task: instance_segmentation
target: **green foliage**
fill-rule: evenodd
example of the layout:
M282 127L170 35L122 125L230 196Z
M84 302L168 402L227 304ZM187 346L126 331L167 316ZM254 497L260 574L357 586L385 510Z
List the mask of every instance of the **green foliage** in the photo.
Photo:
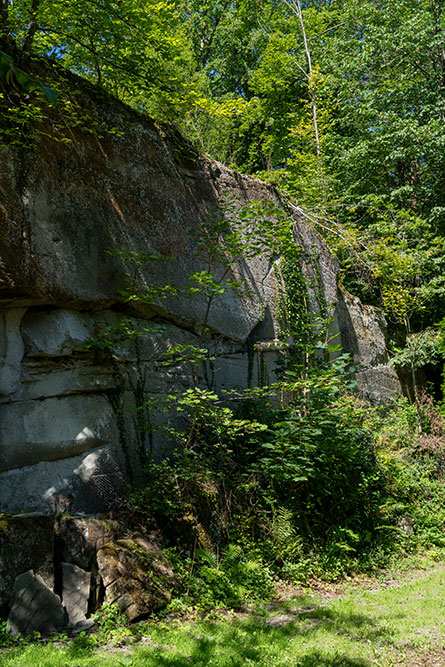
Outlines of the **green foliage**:
M399 535L393 534L392 541L393 548L416 550L433 546L444 547L442 536L445 524L445 514L442 500L445 481L445 421L428 395L424 394L421 398L421 410L422 430L420 434L416 428L417 415L416 406L410 405L406 399L401 399L389 410L367 410L368 426L377 432L378 442L378 455L385 479L385 496L380 508L380 512L389 526L398 526Z
M439 324L439 330L438 341L437 345L439 353L445 361L445 318L443 318ZM442 385L442 398L443 396L442 402L443 412L445 415L445 364L442 371L443 384Z
M403 348L395 350L390 364L396 367L407 367L412 363L415 369L421 368L427 364L435 363L441 358L440 345L440 340L438 331L432 328L427 328L420 332L408 336L407 345Z
M43 85L44 84L33 78L27 73L15 66L13 58L0 50L0 81L4 81L4 86L9 90L14 89L21 93L28 95L36 91L43 92L49 103L57 104L57 95L53 89Z
M334 366L326 370L320 369L311 377L302 378L287 370L286 388L291 394L291 400L283 411L283 421L279 414L272 430L272 437L263 446L262 462L276 489L279 498L298 516L300 534L329 540L331 532L335 533L337 526L361 532L361 547L365 549L370 540L379 498L379 476L370 433L353 420L352 415L345 415L341 405L336 403L340 390L338 371L341 361L337 360ZM368 540L363 540L368 531Z
M180 666L191 664L197 667L231 667L235 665L289 667L364 667L378 660L382 666L400 663L419 665L427 659L440 665L443 652L441 642L435 640L437 629L443 621L444 565L430 560L411 564L410 571L393 570L388 576L343 583L339 593L339 586L308 589L304 595L294 592L291 599L282 599L267 607L257 604L251 606L251 612L236 615L221 611L198 618L188 615L166 620L151 620L138 624L134 629L136 642L132 647L95 650L79 647L78 642L49 644L40 643L2 653L2 667L157 667L161 665ZM183 611L183 604L178 604L177 612Z
M13 645L17 642L16 638L13 638L10 633L5 620L0 620L0 650Z
M383 565L393 553L443 546L441 537L445 518L441 500L443 492L445 424L429 396L422 397L422 433L416 431L417 409L403 401L389 411L360 404L350 391L353 386L348 357L341 356L331 363L319 358L313 366L295 365L284 369L279 383L248 397L238 397L241 411L238 416L212 392L192 389L174 400L187 425L184 431L169 429L179 446L170 457L148 467L147 486L133 492L128 507L140 516L148 515L162 526L163 532L184 546L188 540L188 555L181 551L176 555L185 591L180 604L237 606L267 585L255 578L265 561L271 566L270 574L302 582L313 576L335 579L352 571ZM242 564L241 570L232 570L237 559ZM270 396L282 396L279 405ZM229 556L240 548L236 559Z
M196 550L193 559L177 553L173 555L175 570L181 581L184 591L183 597L174 599L167 609L167 612L179 612L192 609L199 611L206 611L222 607L237 608L249 601L265 599L272 595L275 585L275 578L269 566L253 555L247 555L241 546L231 543L226 546L220 555L201 549Z
M42 635L38 632L33 632L32 635L28 635L25 637L19 634L12 636L8 627L6 620L0 619L0 650L3 654L8 649L14 650L22 652L28 647L42 640ZM67 641L67 634L63 632L53 634L48 640L48 643L52 643L56 644Z
M301 579L315 573L336 576L365 560L378 542L379 508L384 494L382 474L378 465L370 433L341 401L341 396L350 383L345 370L347 359L339 358L324 369L321 360L317 371L287 369L281 382L264 393L261 401L267 400L266 424L251 418L240 418L213 393L201 390L190 390L174 399L187 424L186 431L168 430L180 445L167 459L147 467L147 486L133 492L129 502L129 509L143 515L148 514L171 536L182 533L182 543L188 530L190 549L200 543L208 551L224 554L228 545L239 545L248 560L265 560L273 565L275 572ZM202 580L214 576L225 592L225 604L235 604L235 593L225 589L225 578L214 571L225 572L225 566L208 568L199 559L190 566L194 574L190 581L189 590L196 584L208 596ZM283 396L280 407L268 401L266 393Z
M34 17L36 28L31 36L29 30L29 9L26 2L16 2L9 8L9 22L17 46L39 56L50 56L75 73L97 81L125 100L160 113L168 113L183 103L187 94L183 72L187 67L187 47L171 3L154 0L126 1L95 3L85 0L77 3L41 0L37 2Z
M402 0L382 4L373 0L290 2L239 0L230 3L206 0L19 1L0 6L2 139L11 146L29 147L45 123L44 100L30 94L42 91L50 105L56 101L52 91L18 66L35 57L54 62L104 87L125 102L162 120L175 119L200 149L243 170L274 182L306 208L292 207L323 233L343 265L343 286L383 309L389 321L394 365L414 371L440 361L445 345L433 325L442 318L445 293L444 174L443 2ZM428 398L416 396L417 407L402 403L383 413L360 404L350 394L353 369L346 358L328 361L337 352L328 345L329 306L322 297L316 265L314 284L308 285L300 266L310 261L294 243L291 217L267 204L226 202L198 223L189 237L200 265L179 285L153 281L141 290L141 273L157 275L162 257L148 251L139 255L123 249L120 254L129 267L129 287L120 295L127 305L158 305L167 299L201 299L204 314L197 328L198 345L180 344L168 348L160 364L190 366L195 388L169 400L185 428L163 426L173 450L162 462L149 461L146 487L133 492L128 508L155 519L176 541L180 533L190 552L184 561L184 586L195 602L236 605L270 586L268 562L275 573L301 580L314 574L335 577L353 569L383 562L386 553L433 544L441 547L444 431L440 414ZM260 256L265 256L282 276L280 350L287 352L278 371L279 381L269 388L262 349L251 346L251 360L258 354L263 391L224 400L212 393L211 320L215 302L228 292L248 292L242 262ZM145 331L125 319L115 327L104 325L85 347L111 360L117 347L132 344L136 350ZM95 133L114 130L96 127L80 101L59 93L59 106L68 126ZM141 366L138 361L134 416L139 433L151 427ZM309 313L307 295L309 286L319 302L319 316ZM104 610L104 633L119 621L113 609ZM197 387L198 369L204 369L208 390ZM402 531L401 520L411 519L413 534ZM62 142L70 139L57 126L53 135Z
M237 482L241 482L247 473L240 468L240 462L249 457L249 450L245 451L245 443L249 442L249 447L255 447L256 440L267 427L257 421L235 418L231 409L220 405L220 400L215 393L199 389L187 390L179 396L172 397L171 401L177 408L177 414L185 419L188 424L186 431L170 428L167 434L176 441L177 446L169 458L164 459L160 463L150 462L147 468L147 486L132 496L130 505L132 509L152 512L161 523L177 515L190 515L196 519L200 513L200 503L210 504L216 513L220 502L218 484L229 485L235 489Z
M128 626L128 622L124 614L120 612L118 605L116 603L112 604L104 602L101 607L92 617L96 624L97 630L94 634L81 633L77 641L77 647L90 647L102 644L109 646L114 646L128 643L134 637Z

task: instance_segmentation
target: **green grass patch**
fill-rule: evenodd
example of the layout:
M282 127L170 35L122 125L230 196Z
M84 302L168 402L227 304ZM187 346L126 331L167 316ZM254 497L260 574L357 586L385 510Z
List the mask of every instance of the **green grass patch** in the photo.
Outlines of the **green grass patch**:
M140 624L136 629L135 643L122 646L93 647L79 641L70 644L26 645L4 651L0 658L1 667L100 667L104 665L112 667L181 667L185 665L226 667L257 665L280 667L336 667L395 666L440 665L445 643L445 564L438 564L433 568L425 571L417 570L401 575L398 580L386 579L344 584L340 596L333 586L318 594L297 595L267 608L258 604L248 613L194 620L180 619Z

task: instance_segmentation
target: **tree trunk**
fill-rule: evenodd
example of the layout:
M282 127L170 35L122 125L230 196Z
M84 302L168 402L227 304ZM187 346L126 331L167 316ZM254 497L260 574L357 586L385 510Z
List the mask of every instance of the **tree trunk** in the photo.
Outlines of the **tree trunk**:
M9 17L8 4L9 4L8 0L0 0L0 39L7 41L9 33Z
M313 82L313 72L311 55L304 22L300 0L284 0L285 4L296 14L300 22L308 66L307 76L312 108L312 119L314 131L317 157L319 160L321 157L321 150L317 114L317 105L316 94Z
M29 53L31 49L35 34L38 28L37 17L37 13L39 8L40 0L32 0L31 10L30 15L30 22L28 27L28 31L26 36L22 50L23 53Z

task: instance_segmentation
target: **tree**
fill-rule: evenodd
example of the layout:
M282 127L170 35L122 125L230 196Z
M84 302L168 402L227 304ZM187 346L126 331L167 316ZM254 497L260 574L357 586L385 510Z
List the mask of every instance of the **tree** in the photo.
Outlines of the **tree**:
M190 98L187 76L191 60L191 53L172 3L154 0L61 0L19 0L9 6L8 21L9 34L14 36L15 47L19 54L30 54L52 59L74 72L100 84L125 101L159 116L169 117L180 111Z

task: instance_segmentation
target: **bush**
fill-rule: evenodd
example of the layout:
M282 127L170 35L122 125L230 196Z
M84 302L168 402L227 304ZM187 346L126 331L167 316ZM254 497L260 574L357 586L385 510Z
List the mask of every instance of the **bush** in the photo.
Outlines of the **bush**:
M415 407L402 400L385 409L368 406L351 393L349 360L342 355L333 363L318 361L314 368L297 366L283 370L280 383L269 389L275 398L268 400L266 391L237 402L242 408L232 409L213 393L200 390L188 391L178 399L178 409L188 424L186 431L174 433L179 445L168 460L148 465L148 485L132 493L128 506L155 521L178 547L176 558L185 597L180 604L200 604L206 608L219 605L240 606L244 601L271 593L275 576L303 582L312 576L336 579L350 572L383 565L392 553L444 545L445 512L442 508L444 461L444 421L428 397L422 399L422 433L416 432L417 416Z

